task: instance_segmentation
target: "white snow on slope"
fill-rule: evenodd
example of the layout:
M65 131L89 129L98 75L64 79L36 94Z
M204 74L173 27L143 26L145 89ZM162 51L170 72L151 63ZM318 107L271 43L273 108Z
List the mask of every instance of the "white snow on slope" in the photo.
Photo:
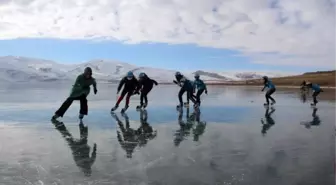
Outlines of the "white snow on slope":
M126 75L127 71L133 71L136 76L141 72L145 72L150 77L160 82L172 82L174 79L175 70L170 70L147 67L142 67L122 62L106 60L94 60L80 64L66 65L47 60L29 58L21 57L8 56L4 57L0 57L0 81L15 82L48 81L73 81L75 77L83 72L86 66L92 68L94 77L101 82L116 82ZM204 81L221 82L231 80L242 80L260 78L264 75L271 77L278 76L285 76L289 73L283 73L275 74L271 72L264 72L260 73L256 72L220 72L198 71L201 75L201 77ZM188 79L194 79L194 72L185 72L181 71Z

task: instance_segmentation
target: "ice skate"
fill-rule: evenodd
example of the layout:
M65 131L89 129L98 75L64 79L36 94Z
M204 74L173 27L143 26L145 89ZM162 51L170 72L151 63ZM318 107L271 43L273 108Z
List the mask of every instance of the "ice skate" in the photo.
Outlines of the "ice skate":
M125 113L125 112L128 108L129 106L128 105L124 107L121 111L121 113Z
M119 106L114 106L111 110L111 112L114 112L118 107Z

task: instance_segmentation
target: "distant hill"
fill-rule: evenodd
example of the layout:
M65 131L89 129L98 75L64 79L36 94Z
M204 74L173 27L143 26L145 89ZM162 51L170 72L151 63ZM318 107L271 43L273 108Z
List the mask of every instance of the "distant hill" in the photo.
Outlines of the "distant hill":
M12 56L6 56L4 57L0 57L0 82L14 83L17 82L55 82L59 81L66 82L73 82L77 75L83 72L85 67L91 67L93 70L93 75L99 83L117 83L121 78L125 76L128 71L133 71L136 76L141 72L145 72L146 74L160 83L172 83L176 71L172 70L138 66L123 62L107 60L100 60L100 59L88 61L80 64L67 65L47 60L22 57ZM272 72L215 72L198 70L198 71L181 72L189 79L194 79L194 75L196 72L200 74L202 79L207 83L221 83L227 81L232 81L252 79L257 79L264 75L268 75L272 77L288 76L288 73L282 72L279 74Z

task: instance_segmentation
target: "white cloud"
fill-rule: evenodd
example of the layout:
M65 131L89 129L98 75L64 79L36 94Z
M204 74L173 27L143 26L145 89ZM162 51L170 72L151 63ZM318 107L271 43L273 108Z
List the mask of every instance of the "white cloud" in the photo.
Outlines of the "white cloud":
M97 38L121 40L128 43L151 42L162 42L175 44L184 43L192 43L208 47L238 49L248 56L254 58L259 63L293 65L306 65L324 67L335 67L335 0L329 0L65 0L0 0L0 39L11 39L21 37L30 38L35 37L44 38L85 39ZM263 52L275 52L281 54L264 56ZM295 55L295 58L284 58L280 55Z

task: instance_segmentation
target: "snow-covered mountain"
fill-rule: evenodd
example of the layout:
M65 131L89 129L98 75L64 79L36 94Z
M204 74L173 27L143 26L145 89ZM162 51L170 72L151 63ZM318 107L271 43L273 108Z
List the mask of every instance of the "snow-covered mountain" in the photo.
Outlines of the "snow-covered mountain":
M145 72L149 76L159 82L171 82L174 78L174 73L177 71L170 70L147 67L141 67L122 62L103 60L94 60L79 64L68 65L57 63L53 61L29 58L21 57L5 56L7 57L0 57L0 81L15 82L50 81L72 81L79 74L83 72L85 67L92 67L94 77L101 82L118 82L128 71L132 71L137 75L141 72ZM260 78L264 75L267 75L271 77L278 76L285 76L289 74L281 74L249 72L212 72L199 70L194 72L186 72L180 71L188 78L193 79L194 73L199 73L204 81L219 82L237 80L243 80Z

